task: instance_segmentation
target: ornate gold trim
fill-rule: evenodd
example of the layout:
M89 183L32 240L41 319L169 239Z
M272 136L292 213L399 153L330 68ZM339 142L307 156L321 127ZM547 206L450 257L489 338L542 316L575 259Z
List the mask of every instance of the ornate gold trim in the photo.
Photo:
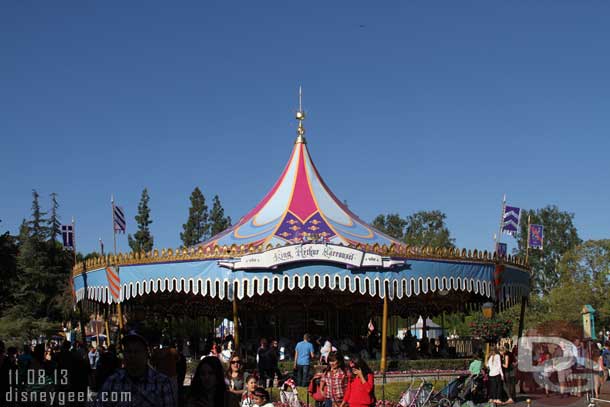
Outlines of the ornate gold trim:
M160 253L158 249L145 253L122 253L100 257L91 258L77 264L73 269L73 276L81 274L86 270L97 269L112 265L124 266L129 265L154 264L170 262L191 261L239 257L247 254L258 253L274 248L272 245L262 246L238 246L234 244L230 246L215 246L212 250L209 246L205 250L201 248L192 248L162 249ZM349 247L367 252L386 256L416 260L421 259L476 262L481 263L498 263L497 253L479 250L471 250L455 248L439 248L402 245L379 246L378 244L372 245L346 245ZM507 265L522 269L529 272L530 270L522 257L508 255L502 262ZM278 243L277 247L282 247Z

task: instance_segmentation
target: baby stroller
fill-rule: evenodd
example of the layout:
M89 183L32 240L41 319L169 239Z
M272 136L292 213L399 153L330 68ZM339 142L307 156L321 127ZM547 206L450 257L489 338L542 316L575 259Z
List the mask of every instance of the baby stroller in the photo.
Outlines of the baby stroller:
M289 407L301 407L301 403L298 396L298 391L295 383L293 379L289 377L280 387L280 402L285 404Z
M430 399L430 404L434 406L443 407L450 407L454 404L460 405L462 399L459 397L469 377L470 376L464 375L455 379L450 382L442 389L438 392L433 395Z
M408 389L402 394L400 399L398 405L402 407L423 407L429 404L433 392L433 384L422 380L421 384L415 389L413 388L414 380L413 380L410 385Z

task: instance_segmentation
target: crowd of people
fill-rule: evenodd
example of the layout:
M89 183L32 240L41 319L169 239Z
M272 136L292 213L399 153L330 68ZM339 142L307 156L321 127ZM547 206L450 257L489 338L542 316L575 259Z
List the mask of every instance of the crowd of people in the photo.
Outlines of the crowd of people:
M344 365L344 358L328 340L323 346L321 360L326 369L313 375L308 369L314 360L314 347L308 334L295 347L293 356L297 383L279 370L279 341L262 339L258 350L256 368L247 372L239 352L232 351L224 367L224 349L212 343L208 353L199 359L187 389L185 385L186 360L179 346L167 343L150 347L146 338L132 330L122 337L119 350L114 346L87 347L84 343L38 344L33 347L26 345L21 353L14 347L6 349L0 341L0 388L3 396L11 392L8 403L17 405L25 399L20 395L27 394L27 405L43 405L60 399L64 405L167 407L171 406L224 407L270 407L271 398L267 388L280 386L284 382L307 387L312 375L321 382L322 391L328 396L326 407L357 406L369 406L374 398L373 373L364 360L357 356ZM235 345L225 343L223 347Z
M185 386L187 362L181 346L167 341L150 346L148 340L133 330L123 336L118 350L115 346L95 347L70 342L27 345L20 351L12 346L6 349L0 340L0 391L3 396L11 394L11 400L18 400L21 394L40 394L77 395L69 405L118 406L270 407L269 388L309 387L319 407L371 406L375 399L373 373L359 351L351 355L342 351L340 343L328 338L313 340L307 333L284 358L292 360L292 372L281 371L279 363L282 358L279 339L261 338L256 353L256 364L247 369L244 352L236 352L232 337L211 341L196 365L189 386ZM610 367L610 341L603 347L586 345L577 338L567 344L524 343L522 351L531 356L531 364L538 368L527 371L519 370L518 346L506 345L490 351L485 361L480 354L469 366L472 377L485 376L488 402L510 404L516 401L517 385L521 393L541 392L545 394L556 393L561 397L579 396L584 390L585 380L575 380L573 374L592 370L585 361L592 358L595 381L595 395L598 396L602 383L607 380ZM318 390L310 388L314 382ZM316 371L309 370L315 365Z

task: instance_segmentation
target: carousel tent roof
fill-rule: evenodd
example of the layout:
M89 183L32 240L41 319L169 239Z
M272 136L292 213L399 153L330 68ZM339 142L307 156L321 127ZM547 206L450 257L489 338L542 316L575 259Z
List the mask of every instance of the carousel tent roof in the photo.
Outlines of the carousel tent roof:
M418 305L427 308L464 307L494 298L501 304L513 304L529 293L530 287L528 268L520 259L510 256L499 262L496 254L476 250L409 247L369 226L343 205L323 181L311 158L305 141L303 125L304 113L299 109L297 138L287 165L278 180L262 201L235 225L196 247L138 253L120 254L90 259L75 266L73 288L76 299L105 303L128 301L137 297L177 295L190 304L197 298L206 299L202 303L212 306L212 299L223 302L297 290L330 290L347 294L400 300L413 311ZM303 259L316 251L316 257L292 262L292 259ZM264 263L275 255L280 261ZM352 264L349 256L360 259ZM342 261L328 260L334 256ZM435 300L420 301L434 296Z
M296 141L289 160L279 179L259 204L247 214L235 225L202 243L197 247L232 246L275 246L314 240L353 246L362 245L400 245L400 242L378 231L359 218L344 205L333 193L323 180L312 160L304 138L300 135Z

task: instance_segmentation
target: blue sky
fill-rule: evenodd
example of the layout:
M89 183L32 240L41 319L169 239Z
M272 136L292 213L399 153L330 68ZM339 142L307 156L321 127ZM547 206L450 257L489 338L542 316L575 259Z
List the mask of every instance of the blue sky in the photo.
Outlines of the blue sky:
M0 203L0 229L16 233L21 220L29 216L32 188L39 190L46 208L50 192L58 192L64 222L76 216L79 251L96 251L100 236L109 248L112 241L110 198L112 192L127 214L129 231L135 232L134 216L143 187L150 189L155 247L179 247L181 226L186 221L191 190L198 185L209 200L218 193L227 213L236 221L258 202L277 179L287 160L294 140L298 85L303 84L308 147L319 170L333 191L366 221L382 213L440 209L447 214L447 223L459 246L488 249L498 225L503 193L511 205L536 209L552 203L576 215L575 223L583 239L609 238L610 176L610 52L609 3L601 1L473 2L200 2L36 1L10 0L0 4L0 170L3 194ZM120 237L119 249L127 251L126 239Z

